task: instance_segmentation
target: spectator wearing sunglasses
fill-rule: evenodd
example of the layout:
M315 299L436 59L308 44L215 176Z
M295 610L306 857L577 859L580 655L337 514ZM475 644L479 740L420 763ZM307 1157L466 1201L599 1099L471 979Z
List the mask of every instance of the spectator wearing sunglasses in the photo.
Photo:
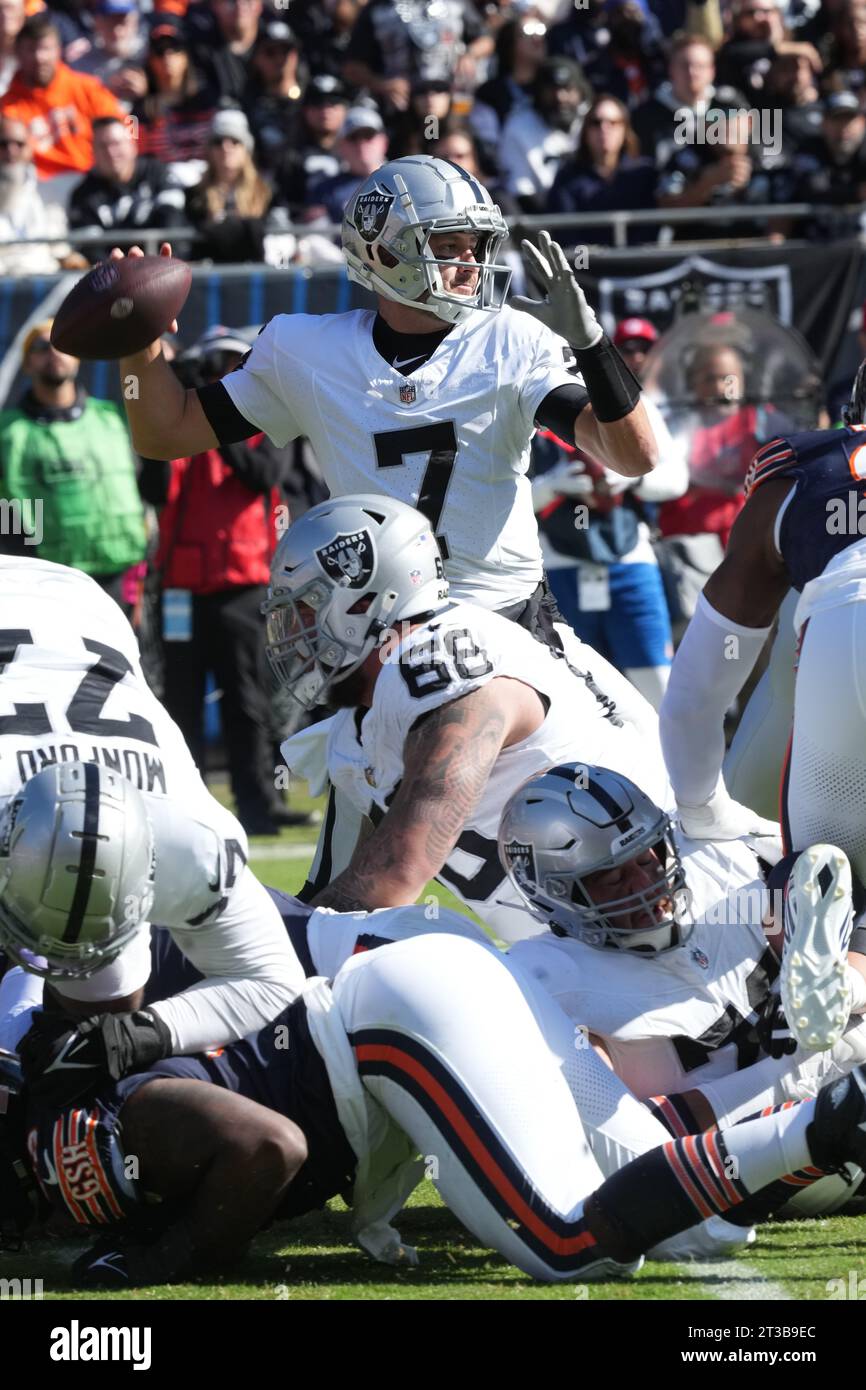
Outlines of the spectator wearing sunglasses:
M276 235L288 220L276 212L269 218L273 197L273 191L258 169L253 156L253 139L245 114L237 108L217 111L210 129L206 171L200 183L188 191L186 203L188 220L202 234L203 240L197 246L197 255L218 262L260 261L264 258L266 233L271 229Z
M198 181L204 171L209 132L216 104L215 94L193 62L183 20L171 14L158 13L150 33L146 69L148 77L148 94L132 108L138 127L140 153L154 156L165 164L170 164L176 177L187 186Z
M745 95L750 105L762 105L764 84L777 47L789 38L780 5L774 0L735 0L732 23L726 31L726 40L718 51L716 61L719 82L735 87Z
M615 97L603 93L594 99L584 119L575 157L561 165L548 198L547 211L584 213L639 210L654 207L655 173L653 160L640 156L639 142L631 126L625 105ZM613 241L613 229L606 227L584 228L578 220L573 228L557 228L558 239L566 246L586 242L609 246ZM633 227L629 232L630 243L655 240L655 228Z
M67 220L63 208L55 203L46 203L41 196L27 130L23 122L0 117L0 272L8 276L52 274L60 268L69 269L82 268L87 265L86 258L71 250L65 239ZM45 242L29 245L12 245L18 240L44 236Z

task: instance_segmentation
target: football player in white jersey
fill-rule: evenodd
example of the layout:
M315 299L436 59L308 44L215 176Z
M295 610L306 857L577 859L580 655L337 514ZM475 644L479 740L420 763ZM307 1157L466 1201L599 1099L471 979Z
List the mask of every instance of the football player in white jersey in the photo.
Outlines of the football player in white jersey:
M327 762L330 781L377 826L315 902L345 911L413 903L431 877L438 876L506 940L538 929L510 890L497 857L496 836L504 800L529 776L556 761L581 756L635 771L663 805L669 796L658 744L620 714L617 704L595 685L591 664L580 672L518 625L477 605L450 601L439 550L427 519L401 502L371 495L330 500L311 510L284 534L274 558L267 612L267 652L278 681L307 709L324 700L344 708L330 724ZM282 749L291 766L291 739Z
M649 473L657 457L656 441L640 399L640 385L600 327L559 247L541 233L542 254L530 246L526 253L549 296L548 301L514 300L519 309L504 306L511 270L495 259L508 228L485 188L458 166L424 154L390 162L373 174L349 200L342 229L348 276L377 294L378 309L326 315L278 314L266 325L242 366L215 385L184 392L162 357L159 342L120 363L121 376L136 375L140 389L125 404L135 446L146 456L165 458L193 454L264 431L280 446L301 434L309 438L332 496L380 491L417 506L428 518L442 548L454 595L498 610L526 605L542 583L542 561L527 474L531 436L538 420L625 476Z
M237 820L210 796L177 727L150 691L142 674L134 633L118 607L83 573L44 561L0 558L0 951L39 981L48 980L54 1012L38 1013L28 1046L34 1083L82 1088L100 1074L121 1075L147 1058L194 1051L241 1037L271 1019L296 995L305 977L275 906L246 865L247 840ZM167 925L179 946L206 979L188 992L138 1013L123 1013L123 1002L144 984L150 971L149 922ZM3 1007L10 1016L21 1009L20 986L4 989ZM77 1030L69 1015L89 1020Z
M715 1123L730 1124L767 1108L815 1096L820 1087L866 1060L866 994L862 987L866 956L856 938L845 969L853 989L849 1013L838 1020L824 1051L796 1047L777 1003L783 921L815 914L823 897L840 933L846 934L852 911L850 875L840 871L840 852L828 846L814 846L792 864L788 856L769 868L745 839L713 842L688 839L629 778L604 768L572 763L549 769L520 788L505 806L498 839L502 861L529 908L550 931L515 945L508 953L510 967L544 986L574 1021L586 1025L627 1087L646 1104L665 1096L659 1117L676 1133L697 1132Z

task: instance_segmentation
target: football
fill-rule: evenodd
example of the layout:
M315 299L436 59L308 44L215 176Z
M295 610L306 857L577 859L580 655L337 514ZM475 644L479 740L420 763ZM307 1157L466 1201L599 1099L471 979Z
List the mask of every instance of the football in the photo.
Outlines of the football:
M166 332L184 304L191 286L191 268L184 260L158 255L145 255L101 262L89 271L69 292L56 315L51 333L51 342L60 351L85 360L115 360L139 351Z

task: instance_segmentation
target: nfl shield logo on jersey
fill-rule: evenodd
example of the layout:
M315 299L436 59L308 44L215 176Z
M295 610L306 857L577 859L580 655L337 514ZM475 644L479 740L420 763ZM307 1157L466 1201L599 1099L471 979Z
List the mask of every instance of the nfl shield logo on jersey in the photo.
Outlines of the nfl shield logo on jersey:
M694 962L702 969L706 970L709 965L709 959L705 952L699 948L695 947L691 952L691 956Z
M366 529L350 534L340 534L328 545L316 551L316 558L326 574L346 587L357 589L365 587L372 575L374 559L371 536Z
M395 195L384 191L374 190L358 197L355 203L352 219L356 228L363 239L368 242L373 242L382 230L389 214Z
M508 841L504 846L504 853L506 861L518 885L530 889L534 889L536 876L533 849L531 845L513 841Z
M401 403L409 405L413 404L416 399L417 393L415 384L411 382L405 382L399 386L399 395Z

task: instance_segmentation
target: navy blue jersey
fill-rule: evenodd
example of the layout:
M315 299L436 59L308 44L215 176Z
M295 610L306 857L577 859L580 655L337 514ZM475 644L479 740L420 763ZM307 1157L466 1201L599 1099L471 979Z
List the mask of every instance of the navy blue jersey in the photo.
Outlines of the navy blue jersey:
M808 582L821 574L830 560L866 535L866 505L860 508L861 499L866 499L866 439L861 426L792 434L769 442L756 453L745 480L746 499L764 482L770 479L789 479L797 486L784 512L779 529L779 550L794 589L801 591Z
M204 1081L242 1095L293 1120L305 1134L309 1156L286 1192L276 1216L286 1218L319 1208L331 1197L352 1187L356 1159L339 1121L326 1068L310 1036L305 1003L300 997L258 1033L226 1047L195 1056L169 1058L136 1075L101 1087L90 1101L61 1110L31 1098L28 1114L28 1149L39 1183L51 1204L65 1209L78 1223L93 1226L136 1218L145 1197L140 1185L126 1173L121 1138L121 1114L124 1103L139 1088L161 1078Z
M151 975L145 987L144 1006L180 993L204 978L177 946L167 929L156 926L151 933ZM268 886L266 890L279 911L288 935L307 979L316 974L307 940L307 923L314 909L300 903L296 898Z

